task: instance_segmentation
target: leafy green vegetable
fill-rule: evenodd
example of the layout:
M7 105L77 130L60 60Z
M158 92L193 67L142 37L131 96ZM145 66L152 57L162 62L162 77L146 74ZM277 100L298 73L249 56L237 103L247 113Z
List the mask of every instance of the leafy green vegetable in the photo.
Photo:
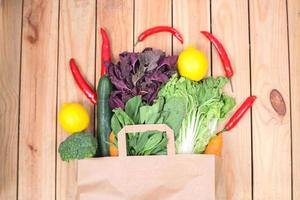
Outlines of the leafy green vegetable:
M233 98L226 95L222 92L222 87L229 81L224 77L219 77L215 78L211 77L199 82L195 82L182 77L179 78L176 74L170 80L160 91L158 95L159 98L165 98L166 102L175 97L179 97L183 100L186 110L186 115L180 125L179 131L176 135L176 149L178 153L201 153L203 152L211 137L215 135L218 122L223 119L230 110L235 106L235 102ZM176 111L170 109L171 113Z
M114 109L113 111L114 113L112 117L111 122L112 131L116 134L125 126L128 125L133 125L135 124L133 120L128 116L128 114L121 109Z
M186 109L186 104L183 98L181 97L177 97L173 96L175 97L170 97L166 102L163 109L164 113L163 111L164 120L163 123L167 124L171 128L173 129L175 136L175 138L178 134L181 126L182 121L184 118L186 114L187 108Z
M132 98L128 100L128 101L125 107L125 111L128 115L133 121L134 123L138 123L139 121L140 116L139 115L139 109L142 104L142 100L140 96L136 96Z
M97 141L92 134L79 132L71 135L61 143L58 150L60 154L60 156L63 161L67 161L76 159L80 159L92 157L96 154L97 148Z
M178 97L170 98L167 102L163 97L159 98L155 101L153 105L147 105L143 103L141 96L135 96L127 101L125 107L125 111L119 108L113 110L114 114L111 121L112 130L116 135L125 125L140 124L155 124L164 123L168 125L176 131L179 132L180 125L185 115L185 104L182 98ZM143 133L129 133L127 136L127 151L129 155L159 155L166 154L167 139L165 135L157 131L150 131Z
M157 100L152 106L146 105L140 107L140 117L139 124L156 124L159 120L161 116L161 112L164 104L164 99L161 98Z

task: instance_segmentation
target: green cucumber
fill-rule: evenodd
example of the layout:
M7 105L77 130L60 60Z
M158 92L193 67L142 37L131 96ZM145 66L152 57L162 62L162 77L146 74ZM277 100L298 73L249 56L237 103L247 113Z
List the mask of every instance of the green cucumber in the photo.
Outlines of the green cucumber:
M98 155L103 157L104 156L109 156L109 135L111 131L111 121L112 113L111 109L109 105L109 100L110 94L112 90L112 85L107 75L105 75L100 78L97 89L97 122L98 144Z

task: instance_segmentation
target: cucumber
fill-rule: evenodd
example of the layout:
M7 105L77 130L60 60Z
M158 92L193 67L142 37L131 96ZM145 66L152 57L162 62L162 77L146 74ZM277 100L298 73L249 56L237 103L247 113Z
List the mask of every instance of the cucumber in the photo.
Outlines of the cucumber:
M110 94L112 90L112 85L107 75L105 75L100 78L97 89L97 122L98 144L98 156L109 156L109 135L111 132L111 121L112 113L111 109L109 105L109 100Z

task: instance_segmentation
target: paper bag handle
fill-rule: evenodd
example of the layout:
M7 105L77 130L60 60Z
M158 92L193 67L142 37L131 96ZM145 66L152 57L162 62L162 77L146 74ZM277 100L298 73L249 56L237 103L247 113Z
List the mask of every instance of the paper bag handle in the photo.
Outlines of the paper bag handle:
M142 125L134 125L126 126L123 128L121 130L118 134L118 143L119 155L120 157L124 157L127 156L126 139L126 135L127 133L131 133L140 132L142 135L142 132L151 131L158 131L165 132L168 140L167 147L167 154L170 155L175 155L175 151L174 134L172 129L166 125L164 124L144 124Z

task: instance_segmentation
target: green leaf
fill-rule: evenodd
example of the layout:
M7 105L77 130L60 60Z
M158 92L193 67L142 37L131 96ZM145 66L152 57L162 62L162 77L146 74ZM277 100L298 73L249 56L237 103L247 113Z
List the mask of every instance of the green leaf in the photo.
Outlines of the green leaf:
M140 107L140 118L139 123L142 124L154 124L159 120L161 113L162 107L163 109L164 99L160 98L151 106L147 105Z
M169 127L173 129L175 136L178 135L181 124L186 114L186 105L184 100L182 97L178 97L174 96L175 97L170 97L166 102L163 109L165 118L164 121L164 123L168 125Z
M229 111L233 109L233 108L236 104L235 100L233 100L235 99L229 96L225 95L224 94L223 99L224 105L221 110L221 118L224 118Z
M162 136L163 136L161 141L159 142L151 152L151 155L161 155L166 154L167 150L167 146L168 140L165 133L163 133Z
M134 123L133 121L122 109L118 108L113 110L114 113L111 120L111 127L115 135L117 135L122 128L127 125L133 125Z
M142 105L142 100L141 96L136 96L128 100L125 107L125 111L128 116L132 119L135 124L139 122L139 110Z
M139 137L138 136L136 147L136 151L140 153L140 154L142 153L145 146L149 138L149 136L153 133L149 131L148 132L140 133L138 133Z
M151 152L160 142L161 141L163 136L162 135L162 134L156 131L149 137L149 138L146 143L143 151L145 154L146 155ZM148 153L146 153L147 151Z
M122 128L123 127L120 123L117 116L115 114L112 116L111 123L111 128L114 134L117 135Z

